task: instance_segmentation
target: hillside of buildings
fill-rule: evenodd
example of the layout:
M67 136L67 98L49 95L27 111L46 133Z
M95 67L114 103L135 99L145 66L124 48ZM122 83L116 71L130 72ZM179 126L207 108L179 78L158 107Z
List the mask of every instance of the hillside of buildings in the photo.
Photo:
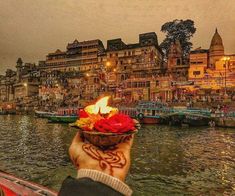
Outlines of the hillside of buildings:
M235 54L225 54L222 38L217 29L216 29L208 49L197 48L191 51L188 57L183 57L181 46L179 41L172 42L169 53L167 57L167 61L164 61L162 50L159 46L157 36L155 32L145 33L139 35L139 43L127 44L120 39L107 40L107 45L106 49L100 39L81 41L75 40L71 43L67 44L66 51L62 51L58 49L46 55L45 60L40 61L36 64L26 63L20 58L16 61L16 70L7 69L5 75L0 75L0 105L2 109L16 109L17 111L48 110L55 110L60 107L73 107L82 106L94 99L104 94L110 94L115 102L122 105L134 105L140 100L145 100L166 102L173 105L181 105L189 102L198 107L211 105L221 103L231 104L232 100L235 100Z

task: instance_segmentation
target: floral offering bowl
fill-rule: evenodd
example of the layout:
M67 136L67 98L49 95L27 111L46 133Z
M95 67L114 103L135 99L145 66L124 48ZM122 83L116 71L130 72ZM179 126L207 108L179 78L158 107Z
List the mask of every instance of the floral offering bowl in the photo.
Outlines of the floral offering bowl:
M81 134L87 141L96 146L102 148L106 148L114 146L118 144L126 141L134 134L138 132L136 128L136 130L123 133L107 133L92 131L84 131L80 129L79 129Z

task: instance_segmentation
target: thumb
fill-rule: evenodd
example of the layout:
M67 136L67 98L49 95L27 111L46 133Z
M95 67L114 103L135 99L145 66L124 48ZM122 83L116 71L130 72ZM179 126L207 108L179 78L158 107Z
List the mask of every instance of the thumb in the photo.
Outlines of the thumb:
M81 133L80 132L79 130L74 137L72 141L71 146L74 145L76 146L81 144L82 142L83 144L83 138Z

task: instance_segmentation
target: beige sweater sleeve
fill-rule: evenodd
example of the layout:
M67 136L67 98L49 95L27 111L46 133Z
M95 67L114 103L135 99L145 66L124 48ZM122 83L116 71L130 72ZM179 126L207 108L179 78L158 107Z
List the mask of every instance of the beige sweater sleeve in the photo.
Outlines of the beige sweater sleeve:
M118 179L102 172L96 170L86 169L81 169L79 170L78 171L77 178L82 178L87 177L92 179L92 180L100 182L107 185L108 186L112 187L115 190L123 194L123 195L130 196L132 195L132 191L129 187L129 186L125 184L125 183Z

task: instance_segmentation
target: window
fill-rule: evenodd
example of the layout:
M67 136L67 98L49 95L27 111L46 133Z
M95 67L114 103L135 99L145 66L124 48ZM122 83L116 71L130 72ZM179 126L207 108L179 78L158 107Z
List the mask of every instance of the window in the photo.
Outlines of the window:
M200 75L200 71L193 71L193 75L195 76Z
M180 65L181 63L180 59L177 59L177 65Z
M150 81L147 81L146 83L146 87L150 87Z

